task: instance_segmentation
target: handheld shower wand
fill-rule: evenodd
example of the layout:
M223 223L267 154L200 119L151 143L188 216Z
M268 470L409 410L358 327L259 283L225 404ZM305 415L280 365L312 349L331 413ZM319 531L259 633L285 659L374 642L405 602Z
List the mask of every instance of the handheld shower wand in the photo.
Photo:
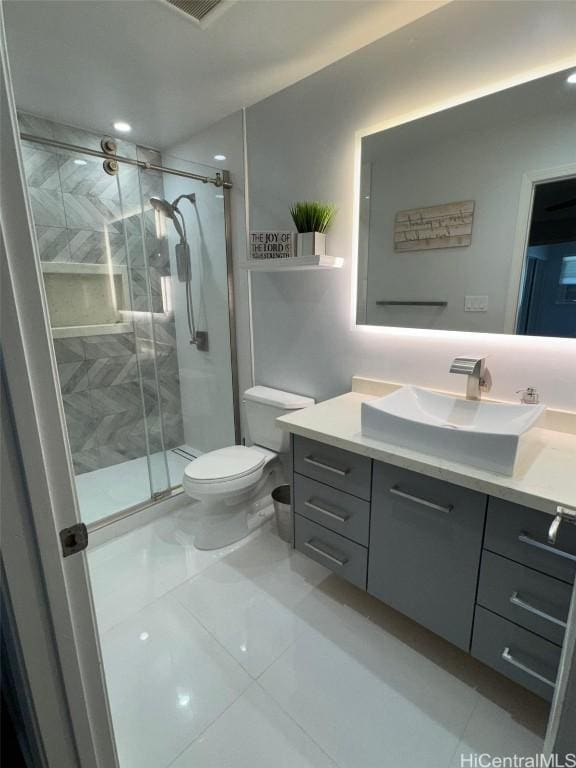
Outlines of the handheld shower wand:
M184 218L178 206L178 202L182 199L188 199L193 205L195 202L195 194L189 194L187 195L181 195L171 203L166 200L155 197L150 198L150 203L154 210L159 212L171 220L180 238L180 243L176 245L176 255L178 278L181 282L188 282L191 276L190 253L186 234Z
M191 281L191 266L190 249L187 239L185 221L182 213L178 207L179 200L188 199L191 204L195 205L195 194L182 194L171 203L164 199L156 197L150 197L150 203L153 209L161 213L171 220L181 241L175 247L177 271L179 281L185 283L186 302L188 327L190 335L190 343L195 345L199 351L208 351L208 335L206 331L197 331L195 325Z

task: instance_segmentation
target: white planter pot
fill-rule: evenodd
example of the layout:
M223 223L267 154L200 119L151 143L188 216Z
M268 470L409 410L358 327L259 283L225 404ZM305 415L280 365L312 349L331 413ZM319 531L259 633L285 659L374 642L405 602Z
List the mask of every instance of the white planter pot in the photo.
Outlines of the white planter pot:
M310 256L322 256L326 255L326 233L311 232L309 233L299 233L297 237L297 257Z

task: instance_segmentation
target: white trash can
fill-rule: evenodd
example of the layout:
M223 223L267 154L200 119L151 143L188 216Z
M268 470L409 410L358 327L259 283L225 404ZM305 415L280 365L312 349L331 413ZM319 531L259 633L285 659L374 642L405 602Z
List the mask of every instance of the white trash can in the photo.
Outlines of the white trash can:
M289 485L280 485L272 491L272 496L277 527L280 538L284 541L289 543L293 543L293 516L291 504L291 493Z

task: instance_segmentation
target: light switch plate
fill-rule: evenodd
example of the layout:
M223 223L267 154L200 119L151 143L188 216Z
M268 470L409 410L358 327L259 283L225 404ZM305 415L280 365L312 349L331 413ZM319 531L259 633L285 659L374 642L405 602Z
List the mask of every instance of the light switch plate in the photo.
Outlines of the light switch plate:
M486 312L488 309L488 295L481 295L479 296L465 296L465 306L464 308L465 312Z

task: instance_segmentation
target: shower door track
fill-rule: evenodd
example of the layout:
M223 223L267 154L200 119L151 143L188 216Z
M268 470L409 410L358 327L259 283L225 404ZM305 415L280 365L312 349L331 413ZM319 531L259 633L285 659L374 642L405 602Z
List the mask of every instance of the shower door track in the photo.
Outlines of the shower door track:
M118 162L138 167L144 170L160 172L187 178L201 182L205 184L210 183L217 187L221 187L225 189L231 189L233 185L228 179L224 179L221 173L216 173L215 177L205 176L188 172L173 168L166 167L149 162L125 157L111 153L107 153L54 139L41 137L22 132L20 136L22 140L55 147L89 155L100 158L104 160L114 160Z
M184 490L182 486L175 486L167 490L166 495L161 498L157 499L152 498L121 510L91 523L87 524L88 535L89 535L132 516L163 503L173 501L179 497L185 498Z

